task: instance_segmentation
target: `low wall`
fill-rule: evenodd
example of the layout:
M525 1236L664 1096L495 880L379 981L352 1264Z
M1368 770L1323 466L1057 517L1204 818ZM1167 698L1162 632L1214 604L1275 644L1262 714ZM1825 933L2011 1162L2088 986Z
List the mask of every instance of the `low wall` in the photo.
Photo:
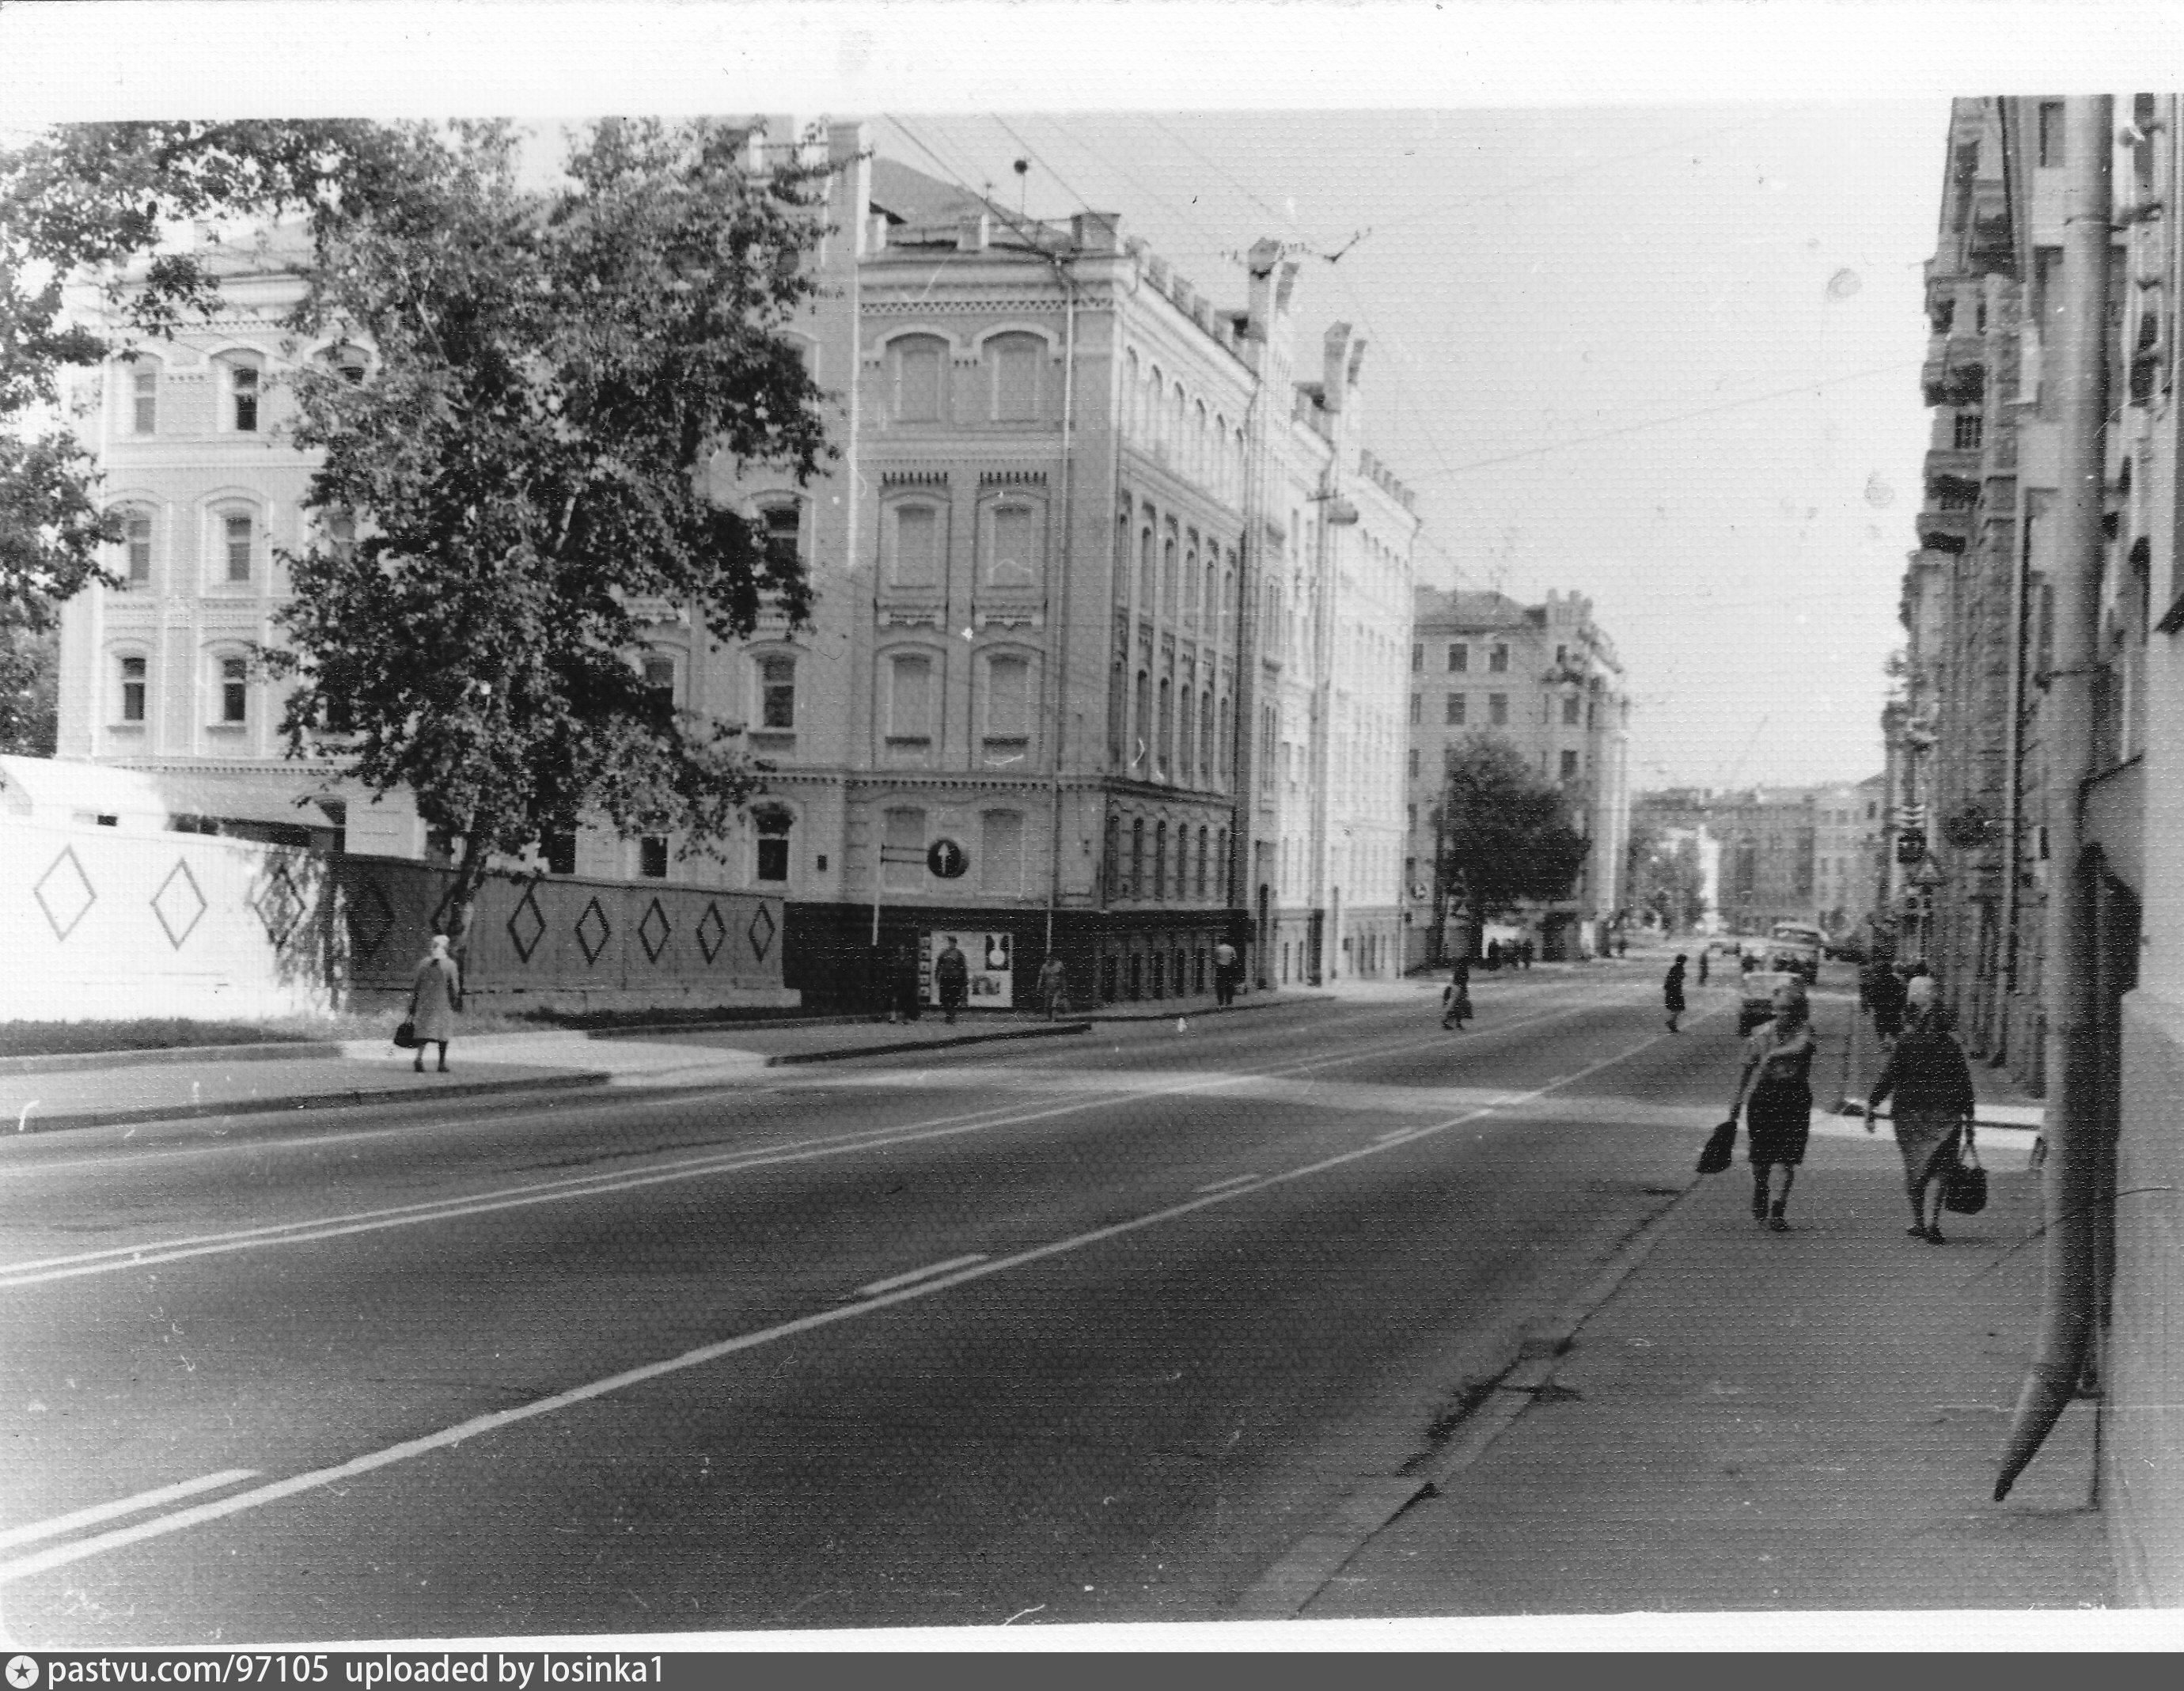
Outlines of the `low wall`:
M2123 1000L2120 1117L2116 1171L2115 1260L2109 1337L2101 1485L2122 1601L2151 1606L2184 1607L2184 1132L2180 1132L2177 1099L2184 1095L2184 1007L2142 988Z
M111 827L0 820L0 932L6 934L5 967L0 969L0 1020L57 1021L181 1016L203 1020L266 1017L326 1010L337 994L325 966L331 930L327 861L299 851L196 834L125 832Z

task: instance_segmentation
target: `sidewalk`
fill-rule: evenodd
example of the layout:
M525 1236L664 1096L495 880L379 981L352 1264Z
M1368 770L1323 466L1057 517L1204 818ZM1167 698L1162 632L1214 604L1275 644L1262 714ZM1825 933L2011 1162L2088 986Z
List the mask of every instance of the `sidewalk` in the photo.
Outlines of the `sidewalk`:
M1812 1146L1794 1190L1787 1236L1753 1226L1746 1166L1694 1182L1596 1286L1564 1349L1523 1359L1417 1475L1424 1488L1286 1612L1312 1618L1775 1610L2081 1609L2111 1601L2111 1566L2101 1516L2091 1506L2095 1415L2091 1403L2072 1405L2004 1505L1990 1502L2002 1441L2032 1350L2041 1295L2037 1177L2026 1168L2033 1133L2020 1127L1981 1134L1992 1201L1978 1217L1944 1215L1942 1247L1909 1238L1900 1161L1887 1126L1817 1115ZM2037 1109L1982 1074L1982 1110Z

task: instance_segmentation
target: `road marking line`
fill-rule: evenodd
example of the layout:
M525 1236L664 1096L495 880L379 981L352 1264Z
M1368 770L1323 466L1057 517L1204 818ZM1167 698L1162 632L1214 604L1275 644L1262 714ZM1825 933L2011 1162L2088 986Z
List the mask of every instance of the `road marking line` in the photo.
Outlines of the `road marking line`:
M1000 1126L1013 1126L1156 1097L1181 1097L1256 1079L1279 1077L1412 1049L1446 1048L1445 1042L1427 1036L1378 1048L1260 1070L1218 1071L1201 1080L1152 1090L1127 1089L1088 1095L1044 1109L1023 1110L1006 1103L900 1127L877 1127L830 1139L795 1141L758 1149L713 1152L627 1176L588 1175L424 1202L151 1243L0 1265L0 1291L95 1274L131 1271L169 1262L264 1247L323 1242L358 1233L456 1219L584 1197L603 1196L664 1183L944 1138ZM1628 996L1595 993L1587 998L1501 1029L1560 1019Z
M441 1431L167 1516L0 1564L0 1587L81 1560L236 1515L352 1478L636 1386L981 1279L1142 1231L1247 1195L1239 1189L1200 1195L1156 1211L942 1274L855 1303L841 1304L638 1367L523 1405L482 1415ZM1300 1181L1380 1154L1384 1148L1367 1144L1263 1177L1253 1186ZM1524 1104L1624 1061L1671 1037L1663 1032L1550 1084L1506 1099L1506 1104ZM1416 1131L1420 1138L1463 1126L1485 1112L1475 1109Z
M257 1477L257 1470L231 1470L202 1477L43 1521L0 1531L0 1549L73 1532L78 1529L226 1487Z
M1202 1194L1218 1192L1242 1184L1258 1181L1262 1176L1256 1173L1246 1173L1194 1188L1196 1193Z
M1389 1131L1375 1137L1373 1143L1385 1143L1398 1138L1407 1138L1417 1129L1406 1127Z
M987 1260L986 1254L971 1254L877 1281L856 1288L855 1295L861 1298L879 1295L930 1277Z

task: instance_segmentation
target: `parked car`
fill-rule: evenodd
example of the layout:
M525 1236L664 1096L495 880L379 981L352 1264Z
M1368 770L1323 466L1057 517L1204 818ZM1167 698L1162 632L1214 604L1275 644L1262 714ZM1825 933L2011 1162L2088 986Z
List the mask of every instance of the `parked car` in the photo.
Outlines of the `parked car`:
M1774 1017L1773 995L1777 987L1786 982L1797 977L1793 971L1784 970L1755 969L1743 974L1741 980L1741 993L1738 1025L1740 1038Z

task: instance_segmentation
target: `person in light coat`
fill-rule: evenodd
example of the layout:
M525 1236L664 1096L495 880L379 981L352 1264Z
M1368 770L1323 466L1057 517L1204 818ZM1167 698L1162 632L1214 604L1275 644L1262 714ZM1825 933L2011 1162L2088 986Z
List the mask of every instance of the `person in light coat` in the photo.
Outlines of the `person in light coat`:
M423 1072L426 1043L438 1045L438 1071L448 1072L447 1054L460 1002L460 970L449 953L449 941L445 934L434 934L428 956L421 962L416 972L409 1012L415 1038L415 1070Z

